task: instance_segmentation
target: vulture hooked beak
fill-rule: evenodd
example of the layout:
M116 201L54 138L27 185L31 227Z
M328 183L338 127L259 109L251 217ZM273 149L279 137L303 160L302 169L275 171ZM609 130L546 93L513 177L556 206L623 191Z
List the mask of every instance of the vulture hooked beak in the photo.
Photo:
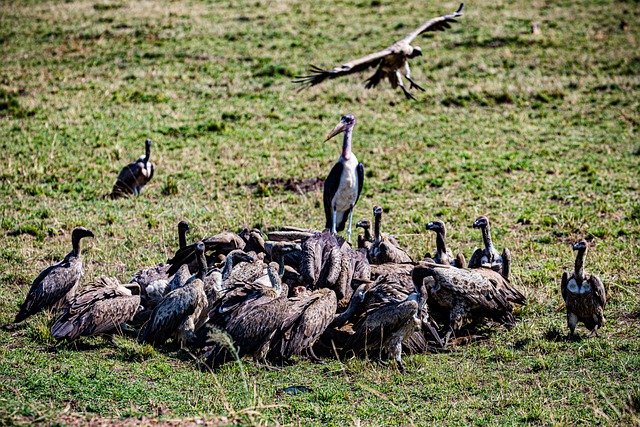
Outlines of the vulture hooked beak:
M347 128L347 124L342 120L341 120L328 135L325 140L324 142L328 141L329 140L340 133L344 132Z
M573 245L573 250L576 251L587 248L587 243L584 239L577 242Z

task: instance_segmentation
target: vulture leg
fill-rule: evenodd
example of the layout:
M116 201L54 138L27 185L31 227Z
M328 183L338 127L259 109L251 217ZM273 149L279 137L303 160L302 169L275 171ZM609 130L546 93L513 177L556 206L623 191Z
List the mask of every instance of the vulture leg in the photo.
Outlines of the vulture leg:
M422 320L423 329L425 326L434 339L441 348L445 347L446 342L447 341L443 342L434 326L428 321Z
M406 88L404 85L401 74L397 69L395 72L397 76L398 83L407 98L408 99L417 100Z
M455 335L455 334L452 326L450 324L447 334L445 335L444 342L444 346L446 346L449 342L452 335L456 336Z
M567 316L567 324L570 330L569 337L569 339L573 339L575 335L574 333L578 320L577 316L573 313L568 313Z
M405 76L410 83L410 89L416 88L417 89L421 91L425 91L425 89L420 86L411 78L410 71L409 63L407 61L405 64Z
M312 362L317 363L324 363L315 353L312 347L308 347L306 351L307 355L307 356Z
M407 79L410 83L410 89L416 88L417 89L421 91L425 91L425 89L419 85L408 75L406 77Z

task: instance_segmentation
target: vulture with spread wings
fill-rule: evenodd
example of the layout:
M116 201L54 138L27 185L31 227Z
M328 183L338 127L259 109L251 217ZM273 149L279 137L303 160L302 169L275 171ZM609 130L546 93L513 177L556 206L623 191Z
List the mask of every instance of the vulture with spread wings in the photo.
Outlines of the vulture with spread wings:
M464 4L461 4L458 10L451 14L433 18L400 40L383 50L346 63L330 70L324 70L312 64L310 71L312 74L305 76L298 76L294 83L302 84L301 90L305 88L319 84L327 79L333 79L341 76L363 71L371 67L378 66L376 72L366 80L365 86L367 89L377 86L381 80L387 77L393 88L400 87L408 99L417 99L408 90L414 88L424 91L410 76L409 59L422 55L421 48L410 44L418 35L431 31L443 31L449 28L451 23L457 22L455 18L460 17ZM410 89L406 88L403 82L403 75L410 83Z

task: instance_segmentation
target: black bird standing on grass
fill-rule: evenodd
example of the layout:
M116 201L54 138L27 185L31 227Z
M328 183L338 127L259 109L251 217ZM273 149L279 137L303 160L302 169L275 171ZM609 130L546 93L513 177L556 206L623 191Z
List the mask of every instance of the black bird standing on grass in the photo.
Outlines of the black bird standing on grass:
M14 323L18 323L43 310L59 307L74 297L83 273L80 245L80 240L85 237L95 237L91 231L82 227L76 227L72 233L72 250L62 261L43 270L34 281L18 313L15 318Z
M605 320L604 313L604 308L606 304L606 294L604 286L599 277L593 274L589 274L584 271L584 263L588 245L586 241L583 239L573 245L573 250L577 251L574 272L570 274L566 272L563 273L561 284L561 292L567 308L567 324L570 330L569 336L573 337L576 326L579 321L583 322L590 331L597 336L598 329L603 325Z
M134 195L139 195L143 187L152 179L154 172L154 166L150 159L150 154L151 140L147 139L145 142L145 154L135 161L124 167L119 174L115 184L110 195L112 199Z
M452 14L439 17L430 20L409 34L403 39L396 42L384 50L351 61L330 70L325 70L312 65L310 70L312 74L305 76L298 76L294 83L302 83L302 89L316 85L327 79L331 79L365 70L371 67L378 67L376 71L366 82L366 89L374 87L386 77L394 88L400 87L408 99L416 99L403 84L403 76L411 83L410 89L415 88L424 91L422 87L415 83L411 78L408 60L422 55L422 48L410 44L417 36L429 31L443 31L449 28L451 23L458 22L454 19L460 16L464 5L461 4L458 10Z
M364 179L364 166L357 159L352 150L352 132L356 122L354 114L346 114L327 136L325 142L340 133L344 133L342 152L339 160L331 170L325 182L323 198L326 221L326 227L333 235L344 229L348 216L347 240L350 244L353 209L359 198L362 191Z

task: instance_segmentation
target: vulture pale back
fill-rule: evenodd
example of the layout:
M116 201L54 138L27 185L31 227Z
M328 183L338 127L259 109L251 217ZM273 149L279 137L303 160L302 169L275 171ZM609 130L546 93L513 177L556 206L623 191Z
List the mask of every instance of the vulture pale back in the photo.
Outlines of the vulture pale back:
M140 304L140 288L138 284L131 284L121 285L116 278L98 277L96 285L89 287L77 295L51 327L51 336L57 339L75 340L81 336L90 336L111 334L115 330L123 323L133 318ZM137 291L136 295L131 294L133 288Z

